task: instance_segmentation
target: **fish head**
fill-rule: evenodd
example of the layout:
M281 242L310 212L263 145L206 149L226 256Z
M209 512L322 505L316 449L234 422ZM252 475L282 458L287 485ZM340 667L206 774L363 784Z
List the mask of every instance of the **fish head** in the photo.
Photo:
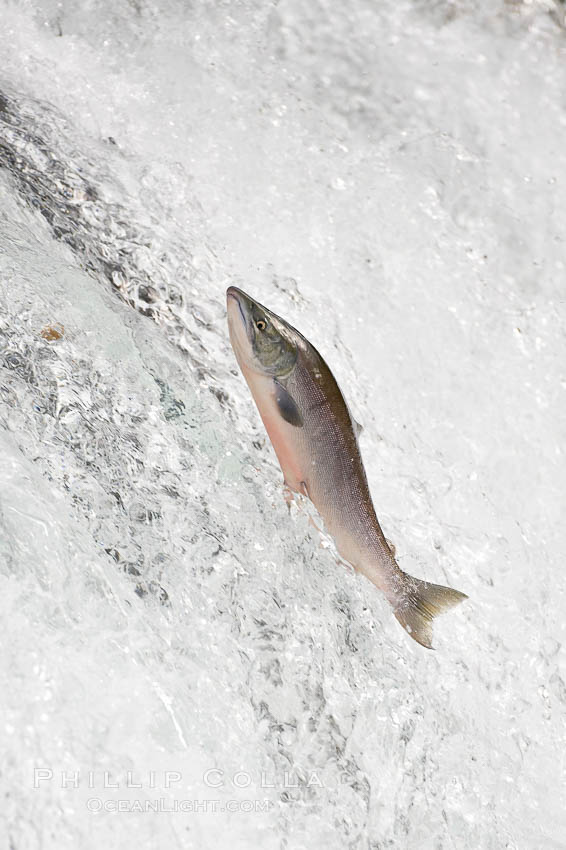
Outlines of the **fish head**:
M298 342L295 331L282 319L238 288L232 286L227 289L227 306L228 320L231 343L241 368L248 369L276 378L286 377L292 372L298 357Z

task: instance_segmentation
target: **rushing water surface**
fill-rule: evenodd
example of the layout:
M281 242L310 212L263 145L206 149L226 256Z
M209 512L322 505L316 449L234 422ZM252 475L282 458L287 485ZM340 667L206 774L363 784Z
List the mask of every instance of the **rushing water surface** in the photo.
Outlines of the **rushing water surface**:
M566 848L566 728L564 462L566 407L566 36L562 3L489 0L376 0L187 3L170 0L1 0L0 45L0 605L2 611L0 817L5 848L289 848L419 848L432 850ZM410 642L375 588L339 564L333 547L311 526L307 504L285 507L280 471L228 344L224 293L228 284L238 284L298 327L325 355L364 429L360 442L378 514L406 572L464 590L471 599L436 625L436 653ZM197 811L110 812L118 800L174 806L187 799Z

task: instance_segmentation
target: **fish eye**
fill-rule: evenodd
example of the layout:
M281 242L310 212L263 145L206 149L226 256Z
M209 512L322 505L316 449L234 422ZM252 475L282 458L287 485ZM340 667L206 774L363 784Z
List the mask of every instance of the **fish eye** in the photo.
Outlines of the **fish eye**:
M265 330L267 326L267 322L263 319L258 319L255 324L257 328L261 331Z

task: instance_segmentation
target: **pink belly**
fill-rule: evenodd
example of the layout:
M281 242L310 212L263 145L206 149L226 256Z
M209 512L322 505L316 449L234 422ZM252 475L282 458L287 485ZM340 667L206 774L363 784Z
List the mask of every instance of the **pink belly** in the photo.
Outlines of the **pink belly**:
M272 380L263 376L244 372L267 432L276 454L283 473L286 485L291 489L297 492L305 492L301 483L305 481L306 469L301 457L300 444L300 430L286 422L281 416L276 404L273 384Z
M297 492L304 492L302 484L305 479L305 471L299 457L297 441L293 439L294 435L287 432L294 428L283 421L277 411L275 416L269 414L261 415L282 470L286 485L291 489Z

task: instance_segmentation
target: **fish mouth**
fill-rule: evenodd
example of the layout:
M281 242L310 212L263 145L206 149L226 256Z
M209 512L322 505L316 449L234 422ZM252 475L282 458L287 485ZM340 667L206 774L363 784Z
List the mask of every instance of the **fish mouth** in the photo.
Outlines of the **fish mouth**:
M238 313L247 335L251 340L251 324L248 316L248 312L247 308L249 300L245 293L236 287L231 286L226 290L227 304L227 308L229 317L232 321L236 318ZM236 314L236 306L238 312Z

